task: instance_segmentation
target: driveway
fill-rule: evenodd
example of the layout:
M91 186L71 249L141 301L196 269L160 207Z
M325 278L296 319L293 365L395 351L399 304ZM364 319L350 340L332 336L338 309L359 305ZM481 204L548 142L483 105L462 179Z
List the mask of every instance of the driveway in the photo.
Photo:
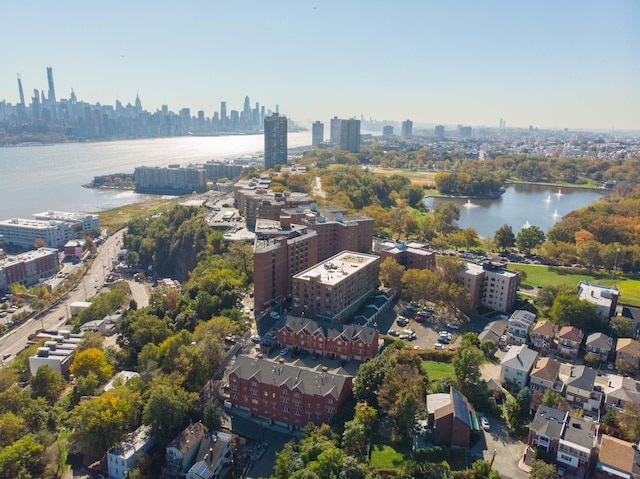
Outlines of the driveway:
M505 422L502 418L488 417L490 423L491 431L483 431L481 440L470 449L470 454L473 460L481 458L489 461L493 461L493 468L498 471L503 479L524 479L528 478L528 474L524 471L518 468L518 464L525 449L525 444L517 439L510 437Z

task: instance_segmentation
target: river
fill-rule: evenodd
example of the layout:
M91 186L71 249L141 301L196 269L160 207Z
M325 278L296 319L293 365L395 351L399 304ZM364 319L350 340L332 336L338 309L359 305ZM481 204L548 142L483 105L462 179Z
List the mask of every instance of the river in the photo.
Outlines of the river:
M131 191L99 190L84 188L80 185L90 183L94 176L113 173L132 173L136 166L165 166L172 164L204 163L209 160L219 160L264 152L264 135L237 135L214 137L179 137L86 143L66 143L38 146L0 148L0 220L15 217L30 218L33 213L50 210L79 212L99 211L139 201L143 196ZM311 131L288 133L288 144L290 148L311 145Z

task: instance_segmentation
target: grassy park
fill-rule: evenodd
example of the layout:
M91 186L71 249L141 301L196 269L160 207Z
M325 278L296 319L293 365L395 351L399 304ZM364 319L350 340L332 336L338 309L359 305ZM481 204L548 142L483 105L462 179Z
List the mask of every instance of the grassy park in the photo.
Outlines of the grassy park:
M449 378L454 377L454 369L452 365L448 363L432 361L422 361L422 366L423 370L427 372L428 378L432 381L437 381L449 377Z
M176 203L182 199L173 197L168 199L164 197L152 198L147 200L107 210L93 213L100 215L100 220L102 228L108 228L110 232L114 232L118 230L134 218L141 216L148 216L159 212Z
M620 303L635 306L640 306L640 275L634 275L617 273L614 280L612 281L610 272L602 271L589 271L585 269L543 266L510 263L509 268L513 270L518 270L526 272L527 278L521 284L537 288L542 288L546 286L564 285L573 288L577 288L579 282L584 281L609 286L615 285L620 291Z

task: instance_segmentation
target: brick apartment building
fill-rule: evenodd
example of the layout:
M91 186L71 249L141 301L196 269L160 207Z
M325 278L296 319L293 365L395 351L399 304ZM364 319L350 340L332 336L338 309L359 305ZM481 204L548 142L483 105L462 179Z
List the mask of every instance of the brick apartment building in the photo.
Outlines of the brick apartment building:
M436 265L435 256L435 252L429 249L426 244L413 241L405 242L394 242L389 240L376 243L376 253L379 254L381 263L388 257L395 259L397 263L407 268L416 269L426 269L435 270Z
M39 279L50 277L56 274L59 270L59 263L58 250L51 248L40 248L37 250L28 252L0 260L0 291L7 291L11 285L17 283L27 286L31 286L38 283Z
M357 325L346 325L321 322L306 318L289 316L274 326L277 334L276 342L283 346L287 346L299 351L305 350L313 354L334 358L364 360L372 359L378 353L380 340L377 328Z
M518 272L505 269L501 263L489 262L485 262L481 264L466 263L465 268L460 274L464 284L468 289L471 295L474 309L481 305L496 311L508 312L514 307L519 276Z
M379 267L379 257L374 255L348 251L344 251L295 275L292 279L292 315L335 322L343 322L361 306L373 292L378 285Z
M229 399L233 406L250 412L255 416L270 420L279 425L290 426L299 429L311 422L317 425L331 422L343 401L351 395L353 377L340 370L328 371L326 367L308 368L300 365L271 360L263 357L252 357L239 354L229 375Z

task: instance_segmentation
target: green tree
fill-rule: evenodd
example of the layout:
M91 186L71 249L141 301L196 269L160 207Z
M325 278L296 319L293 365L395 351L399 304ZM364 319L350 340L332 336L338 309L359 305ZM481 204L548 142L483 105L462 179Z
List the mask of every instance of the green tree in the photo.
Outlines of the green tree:
M399 264L393 257L387 257L380 265L380 279L386 287L401 288L402 286L402 277L405 271L405 267Z
M169 441L188 424L189 413L197 398L197 394L190 394L185 391L178 385L165 381L161 381L152 387L147 401L144 407L143 416L143 422L151 426L160 441Z
M39 459L44 449L43 445L39 443L36 437L32 433L27 435L7 446L0 452L0 477L9 478L26 478L38 475L39 469Z
M512 430L516 431L518 427L518 418L520 414L521 407L517 399L512 396L510 396L505 403L505 411L506 419L507 423Z
M474 346L458 348L452 361L456 381L456 385L463 394L468 395L473 389L477 387L480 381L480 368L484 361L484 355L481 350Z
M583 264L589 269L595 269L601 267L602 261L600 254L601 244L595 241L587 241L578 245L576 249L576 252L578 256L578 260Z
M218 402L209 402L205 407L204 415L203 419L203 423L209 431L219 431L222 426L222 411Z
M512 229L510 225L505 224L497 229L494 236L494 241L496 245L501 250L515 246L515 236Z
M621 338L633 338L636 334L636 330L634 326L633 321L629 318L622 316L614 316L610 321L612 334L616 337Z
M274 477L277 479L289 479L292 474L304 468L304 464L296 448L295 443L289 441L281 451L277 452L274 467Z
M600 330L602 319L595 306L586 300L581 300L574 294L559 294L556 298L550 311L549 315L553 322L561 326L569 325L574 326L584 331L595 331Z
M79 377L86 377L91 373L95 374L97 380L101 383L106 382L113 374L113 367L109 364L103 351L96 348L89 348L75 355L72 363L70 367L70 370L73 375Z
M624 438L628 441L636 443L640 440L640 405L629 402L624 404L624 408L616 414L617 421L624 434Z
M460 217L460 210L453 202L446 202L437 206L434 210L434 226L437 231L445 235L450 233L457 228L456 222Z
M628 359L621 358L616 360L615 365L616 371L621 374L627 376L633 377L637 374L638 370L635 363Z
M555 392L550 389L547 389L544 394L542 400L542 404L548 407L557 408L563 403L564 399L561 395Z
M549 285L545 285L544 288L540 288L536 297L535 302L536 306L541 309L545 311L550 310L557 296L562 293L567 293L569 292L567 288L563 286Z
M545 235L543 231L537 226L532 226L527 227L521 229L516 238L516 243L519 249L525 253L529 253L533 249L542 244L545 240Z
M556 479L558 477L555 464L549 464L540 459L535 459L532 463L530 472L529 474L531 479Z
M378 410L378 391L381 387L388 372L393 370L395 363L391 350L384 350L381 354L366 362L361 364L354 380L353 393L357 401L366 403Z
M9 410L0 416L0 450L16 441L26 433L26 424L23 418L18 416Z
M529 388L525 387L520 390L517 395L517 401L520 407L521 412L524 415L529 415L530 407L532 399L532 394Z
M41 365L30 381L32 397L42 397L50 404L55 403L65 386L65 382L61 375L55 371L48 365Z

